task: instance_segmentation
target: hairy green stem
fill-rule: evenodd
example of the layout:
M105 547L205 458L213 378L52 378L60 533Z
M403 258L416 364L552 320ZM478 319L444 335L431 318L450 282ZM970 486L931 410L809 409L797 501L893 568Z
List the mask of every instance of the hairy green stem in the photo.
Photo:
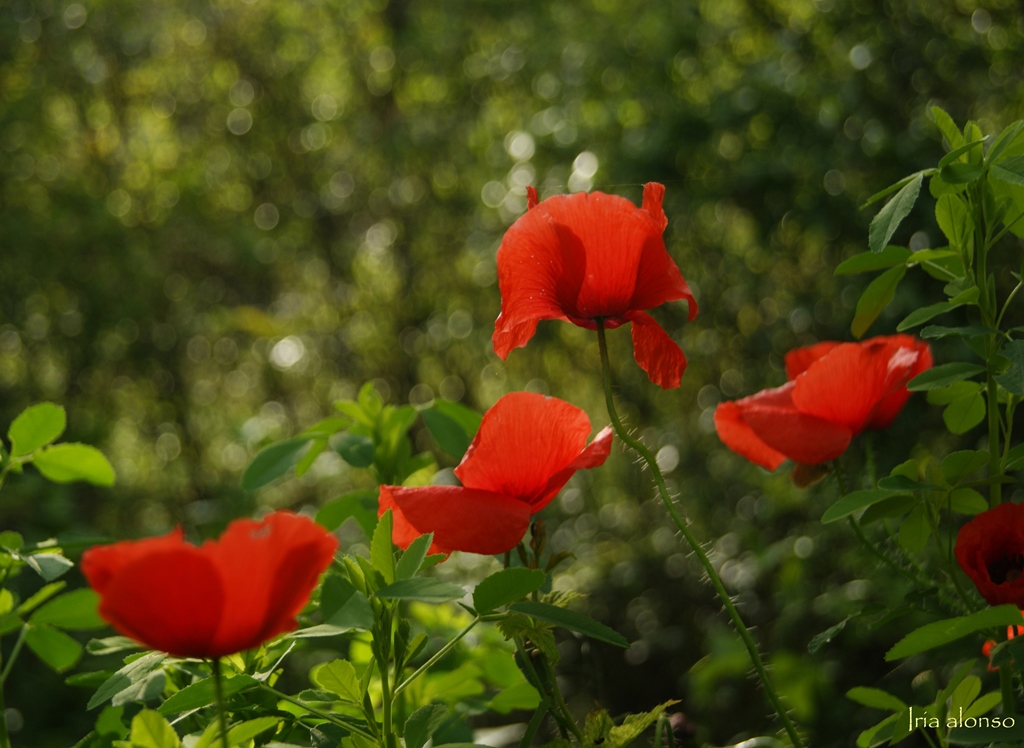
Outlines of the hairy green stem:
M568 738L569 731L573 733L582 745L583 736L565 705L564 699L558 694L559 702L552 696L552 692L558 692L557 682L551 683L536 670L522 638L517 636L514 640L522 665L523 672L527 679L537 690L541 697L544 707L555 719L563 738ZM544 654L538 650L539 656L546 661ZM564 706L566 711L560 711Z
M603 319L597 318L596 323L603 374L606 405L615 432L647 465L652 474L661 498L675 525L684 537L703 568L744 643L759 679L794 748L803 748L803 744L770 679L765 665L754 641L710 560L670 497L666 484L655 457L642 442L632 436L622 424L615 407L612 391L611 370Z
M448 642L426 662L395 688L392 696L396 697L419 677L446 655L465 636L483 619L478 616L452 639Z
M520 748L529 748L542 722L544 717L548 712L543 702L537 708L532 716L522 737L519 744Z
M226 706L223 691L220 657L216 657L211 660L214 681L215 695L217 705L220 728L221 738L223 748L228 748L229 744L228 739L228 731L226 713Z

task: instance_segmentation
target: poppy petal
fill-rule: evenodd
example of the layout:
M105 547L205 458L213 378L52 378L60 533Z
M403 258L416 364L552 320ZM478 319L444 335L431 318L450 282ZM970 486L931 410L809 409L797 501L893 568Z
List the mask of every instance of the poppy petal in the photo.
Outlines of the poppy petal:
M571 464L551 477L541 496L532 503L532 513L536 513L543 509L568 481L576 471L596 467L603 465L610 453L614 431L610 426L604 428Z
M1012 604L1024 609L1024 576L1021 572L1024 565L1024 505L1007 502L979 514L961 528L957 536L954 551L958 564L974 583L983 598L991 605Z
M816 344L791 350L785 356L785 366L787 378L793 380L814 362L842 343L835 341L823 341Z
M632 322L632 339L635 359L640 367L647 373L651 381L665 389L678 387L687 364L686 356L681 349L652 317L647 312L630 312L628 317Z
M928 344L907 335L897 335L890 338L902 348L901 354L890 359L890 367L902 369L899 373L899 378L904 383L880 401L871 415L868 426L872 428L881 429L887 428L899 414L911 395L905 383L932 367L933 363L932 355Z
M196 548L181 541L176 548L165 547L138 555L107 582L98 610L101 616L122 633L152 648L180 657L209 657L223 655L212 644L223 612L225 601L223 581L214 563Z
M296 626L295 617L308 600L321 572L329 565L338 544L336 539L309 518L287 512L273 512L260 521L245 519L232 522L217 541L204 543L200 550L215 563L225 584L226 596L225 607L213 646L219 652L228 654L249 649Z
M855 435L864 429L880 401L907 383L916 356L885 339L873 339L860 344L850 343L840 344L823 356L810 364L806 370L796 378L792 396L794 405L800 411L846 427Z
M490 555L503 553L515 547L522 539L529 526L531 511L528 504L512 497L490 491L453 486L399 487L391 486L389 490L395 503L412 526L422 533L433 532L435 541L440 548Z
M480 427L455 473L464 486L516 497L527 503L538 501L544 496L552 476L570 465L583 450L591 430L590 420L584 411L562 400L531 392L514 392L504 396L484 414Z
M386 511L391 510L392 514L392 539L393 543L404 550L417 538L426 533L419 531L411 524L395 501L392 492L393 486L381 485L378 498L378 518L382 517ZM440 553L449 554L451 550L439 546L435 538L429 549L430 554Z
M719 403L714 414L714 424L720 440L733 451L765 469L773 471L786 460L786 455L770 447L761 440L749 425L743 420L740 409L735 401Z
M184 545L184 535L180 527L163 536L137 541L125 541L103 546L96 546L83 553L80 565L83 574L93 589L101 595L105 594L108 585L122 570L138 559L155 552L169 550L176 550Z

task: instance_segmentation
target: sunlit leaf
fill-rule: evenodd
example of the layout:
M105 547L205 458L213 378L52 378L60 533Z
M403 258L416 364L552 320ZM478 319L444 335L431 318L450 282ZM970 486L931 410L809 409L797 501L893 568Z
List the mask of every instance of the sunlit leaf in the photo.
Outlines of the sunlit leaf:
M8 436L11 446L11 455L16 457L27 455L57 439L64 432L66 425L66 416L64 408L55 404L46 402L29 407L16 417L9 427Z

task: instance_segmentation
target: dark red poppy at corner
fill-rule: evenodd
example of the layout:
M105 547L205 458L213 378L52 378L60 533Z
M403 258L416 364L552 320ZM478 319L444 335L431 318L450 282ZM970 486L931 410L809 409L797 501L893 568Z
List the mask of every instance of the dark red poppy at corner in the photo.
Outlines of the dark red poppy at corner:
M956 541L954 551L958 564L974 583L983 598L991 605L1012 604L1024 609L1024 504L1003 503L977 515L960 529Z
M666 389L679 386L687 362L682 350L646 311L667 302L685 299L689 305L688 320L694 319L698 307L681 273L666 250L662 235L668 223L662 207L664 186L650 182L645 185L641 208L623 198L598 192L555 196L538 203L536 190L528 188L528 210L507 230L497 254L497 272L502 305L492 338L496 354L504 360L512 349L523 346L532 338L540 320L564 320L594 331L599 317L608 330L631 322L634 357L653 382Z
M231 522L220 538L197 547L185 541L180 528L164 536L95 547L83 554L80 569L100 597L99 612L116 630L150 648L181 657L216 658L251 649L297 626L296 615L304 607L319 577L330 563L338 545L336 538L308 518L286 512L274 512L260 521L244 519Z
M905 386L909 380L932 366L932 357L928 345L908 335L879 336L859 343L824 342L792 351L786 356L787 384L742 399L720 404L713 415L718 436L729 448L766 469L774 470L787 458L804 465L815 465L835 459L845 452L853 438L866 428L886 428L897 417L910 395Z
M434 533L431 552L447 553L457 550L488 555L503 553L515 547L525 535L532 515L544 508L577 470L603 465L610 451L613 431L608 426L587 445L592 426L584 411L562 400L524 391L507 394L485 413L479 429L455 473L463 485L413 487L381 486L379 496L379 516L389 509L393 512L393 541L404 549L421 534Z

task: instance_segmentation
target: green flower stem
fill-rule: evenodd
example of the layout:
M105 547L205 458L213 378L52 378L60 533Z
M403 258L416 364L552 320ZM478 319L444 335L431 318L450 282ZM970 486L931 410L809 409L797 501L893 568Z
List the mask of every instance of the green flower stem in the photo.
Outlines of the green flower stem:
M395 688L392 696L396 697L419 677L446 655L465 636L483 619L478 616L452 639L448 642L426 662Z
M1002 699L1003 713L1004 717L1008 716L1012 716L1016 714L1016 703L1015 694L1013 686L1013 672L1011 666L1005 665L999 668L1000 686Z
M294 704L313 715L376 743L379 739L374 735L349 721L338 716L314 707L294 697L284 693L264 683L260 683L259 688L273 695L279 699Z
M27 635L28 625L24 624L20 629L18 637L7 661L0 673L0 684L6 683L7 679L14 664L23 646Z
M544 716L548 713L546 707L542 701L535 711L528 724L519 744L519 748L529 748L543 720Z
M220 662L220 657L212 658L212 670L213 674L218 715L220 726L221 739L223 748L229 748L225 700L223 693L222 676Z
M6 718L6 710L4 698L3 687L4 683L0 679L0 748L10 748L11 745L7 729ZM2 665L2 654L0 654L0 665Z
M570 731L576 736L582 746L583 736L572 717L558 689L557 682L551 683L537 671L527 650L523 638L516 636L514 640L522 665L523 670L528 682L535 687L541 697L543 706L555 719L563 738L567 739ZM538 655L546 664L546 658L542 652ZM557 700L553 695L557 695Z
M684 537L706 573L744 643L759 679L794 748L803 748L803 743L771 682L766 668L751 634L743 621L719 576L704 550L693 534L671 498L655 457L642 443L628 432L619 419L613 400L610 365L603 319L597 318L596 323L603 373L606 404L615 434L644 460L652 474L662 500L675 525Z

